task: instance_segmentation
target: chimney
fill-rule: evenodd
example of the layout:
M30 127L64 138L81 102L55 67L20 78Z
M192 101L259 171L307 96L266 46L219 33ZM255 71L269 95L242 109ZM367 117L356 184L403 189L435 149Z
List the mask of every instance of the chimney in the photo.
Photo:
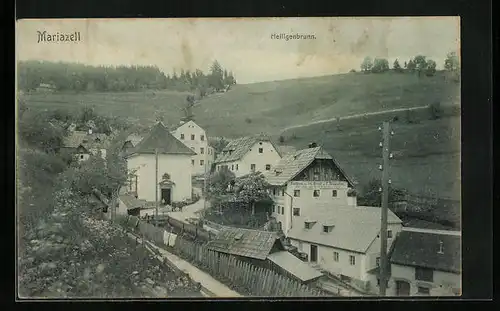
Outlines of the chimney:
M309 148L316 148L317 147L317 143L315 142L313 142L309 144Z
M182 119L180 122L181 125L185 123L184 119L183 121Z
M441 241L439 241L439 249L438 254L444 254L443 246L443 242Z

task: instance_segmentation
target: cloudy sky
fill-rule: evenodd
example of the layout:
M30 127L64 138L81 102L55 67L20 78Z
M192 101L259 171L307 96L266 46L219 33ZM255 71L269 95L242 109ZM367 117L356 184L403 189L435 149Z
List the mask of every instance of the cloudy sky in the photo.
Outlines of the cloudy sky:
M181 68L193 70L197 68L207 71L212 61L216 59L226 68L233 71L238 83L246 83L325 75L347 72L353 68L357 70L364 56L389 58L390 62L399 57L401 64L411 57L421 54L433 59L442 67L446 54L451 51L459 51L460 39L458 17L426 17L372 18L262 18L244 19L238 18L216 19L98 19L76 20L20 20L17 25L17 56L20 61L29 59L83 63L94 65L155 65L168 74L175 69L178 73ZM37 30L52 33L68 33L77 31L81 33L81 42L68 43L38 42ZM314 35L316 39L288 40L271 39L271 34L295 34Z

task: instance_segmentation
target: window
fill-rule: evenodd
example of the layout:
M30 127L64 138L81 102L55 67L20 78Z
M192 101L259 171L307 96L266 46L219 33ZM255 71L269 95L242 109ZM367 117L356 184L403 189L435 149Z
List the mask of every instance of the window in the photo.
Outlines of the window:
M319 197L320 195L320 190L314 190L313 193L313 197Z
M273 205L273 213L277 212L276 211L276 207L277 206Z
M195 140L195 135L193 134L191 134L191 140Z
M296 216L300 216L300 208L294 208L293 211L293 215Z
M415 268L415 279L417 280L424 281L433 282L433 270L424 268Z
M231 165L231 170L234 170L234 165L235 164Z
M340 261L339 260L339 253L337 252L333 252L333 260L336 262Z
M80 155L80 159L84 159L84 155Z
M251 164L251 171L254 172L256 167L256 165L255 164Z
M294 190L294 197L300 197L300 190Z
M200 148L200 153L203 154L204 154L204 150L205 151L203 147Z
M376 267L380 267L380 257L377 257L376 260Z
M332 190L332 195L333 197L337 197L337 190Z
M428 295L430 294L430 289L426 287L420 287L419 285L418 290L418 292L419 294Z
M200 160L200 166L203 166L204 164L204 160Z
M312 226L313 225L309 222L305 222L305 229L310 229Z
M185 137L183 133L181 133L180 136L181 140L184 140Z
M280 214L284 214L284 207L282 206L278 207L280 208Z
M238 164L236 164L236 171L238 171Z
M196 164L195 163L195 160L193 160L195 159L191 160L192 165Z
M350 255L349 258L350 265L354 265L356 264L355 257L356 256Z
M259 148L258 151L259 153L263 153L263 148Z
M265 169L265 170L269 171L271 169L271 165L270 164L266 164Z
M276 188L273 188L273 195L276 195Z
M327 225L323 226L323 231L324 233L328 233L332 231L334 226L332 225Z
M201 142L202 141L206 140L205 139L204 135L200 135Z
M281 196L284 196L285 194L285 192L283 188L281 191Z
M392 230L388 230L387 233L387 238L392 238Z

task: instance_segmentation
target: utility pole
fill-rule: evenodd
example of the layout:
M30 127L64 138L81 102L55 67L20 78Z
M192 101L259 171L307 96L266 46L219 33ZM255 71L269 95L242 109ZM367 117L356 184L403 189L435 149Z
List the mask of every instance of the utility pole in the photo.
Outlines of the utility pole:
M158 180L158 150L159 149L155 148L155 226L157 225L158 221L158 189L159 185Z
M382 189L381 212L381 226L380 237L381 241L380 258L380 296L386 296L387 274L387 233L388 204L390 180L389 179L389 170L390 166L389 161L392 156L390 152L390 136L394 134L390 129L390 122L383 122L383 128L379 128L379 130L383 130L383 140L380 144L382 148L383 163L381 167L382 173Z

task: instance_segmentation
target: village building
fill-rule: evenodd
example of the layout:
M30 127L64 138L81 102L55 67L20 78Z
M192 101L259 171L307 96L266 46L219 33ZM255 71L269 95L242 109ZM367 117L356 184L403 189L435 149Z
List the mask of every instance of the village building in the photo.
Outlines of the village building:
M192 120L186 122L182 121L176 127L172 128L172 134L179 140L196 153L191 159L191 164L193 167L193 175L203 175L209 172L214 162L215 156L214 148L210 146L206 132L206 131Z
M124 215L140 216L140 210L144 208L146 204L146 201L137 199L133 195L127 194L122 194L118 196L118 207L116 211L117 214Z
M110 141L109 137L105 134L101 133L94 133L90 128L87 132L83 131L71 131L65 139L63 143L64 147L62 149L67 151L74 155L75 159L80 162L88 160L91 155L100 155L104 160L107 154L107 150L109 147Z
M172 135L162 122L159 122L152 127L150 131L137 145L130 149L126 150L125 157L127 164L127 170L129 174L129 182L130 192L135 194L136 198L150 202L156 202L158 192L158 200L164 204L170 205L173 202L179 202L192 199L192 168L191 159L195 152L186 146ZM158 176L157 181L154 176Z
M323 274L302 261L287 251L283 243L278 234L274 232L237 228L231 228L227 227L220 231L214 239L208 242L207 248L218 253L230 255L234 256L238 259L258 267L266 268L291 278L303 284L312 284L321 278Z
M52 84L48 83L42 83L37 87L35 89L36 92L47 93L52 93L56 91L56 86Z
M373 291L373 275L368 272L378 267L380 259L380 245L381 211L380 207L350 206L339 206L325 205L324 207L329 209L328 212L318 213L316 217L310 217L300 222L296 222L286 236L289 243L297 248L300 253L305 253L308 262L314 267L363 291ZM387 244L389 252L392 244L402 229L402 221L393 213L388 210L388 227L387 232L388 240Z
M285 234L293 227L293 223L303 223L306 218L311 217L322 218L322 213L329 212L319 207L325 204L327 209L337 206L356 206L356 197L353 190L354 182L342 169L334 158L321 148L312 143L309 147L289 154L279 161L273 170L268 171L264 175L271 187L269 191L274 204L272 214Z
M460 263L461 253L461 234L457 231L425 229L409 228L404 228L396 240L390 259L390 278L387 296L457 296L461 294L461 267Z
M215 169L218 171L224 168L228 169L235 174L236 177L240 177L255 172L262 172L271 171L273 168L281 158L279 150L271 140L271 139L263 135L258 136L244 137L231 141L222 151L215 160Z

